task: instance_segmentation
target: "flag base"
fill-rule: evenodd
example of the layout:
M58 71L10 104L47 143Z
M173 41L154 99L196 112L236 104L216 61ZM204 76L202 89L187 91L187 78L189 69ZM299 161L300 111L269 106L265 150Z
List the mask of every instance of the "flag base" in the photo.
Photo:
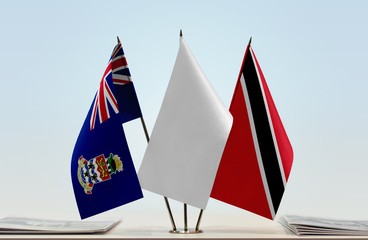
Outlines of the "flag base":
M182 229L178 229L176 230L170 230L169 233L178 234L194 234L203 233L203 231L201 230L190 229L186 230Z

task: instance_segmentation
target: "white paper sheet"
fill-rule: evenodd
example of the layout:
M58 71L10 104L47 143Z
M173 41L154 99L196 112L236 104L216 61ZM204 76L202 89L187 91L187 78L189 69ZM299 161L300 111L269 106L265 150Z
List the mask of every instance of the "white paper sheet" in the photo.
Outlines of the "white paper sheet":
M7 217L0 220L0 234L13 233L24 233L31 234L29 233L40 234L51 234L59 233L63 234L80 233L97 233L106 232L118 223L119 223L119 220L90 221L75 221L55 220L51 220L34 218L12 217Z
M288 229L298 235L368 235L368 221L348 220L343 220L331 219L312 217L307 217L291 215L292 216L285 216L280 218L280 223Z

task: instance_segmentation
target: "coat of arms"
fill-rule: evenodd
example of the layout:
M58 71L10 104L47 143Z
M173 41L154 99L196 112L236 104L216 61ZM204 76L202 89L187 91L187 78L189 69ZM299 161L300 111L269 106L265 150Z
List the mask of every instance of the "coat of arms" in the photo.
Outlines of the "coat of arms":
M119 156L111 153L109 157L105 158L103 154L100 155L89 160L87 160L81 156L78 161L78 179L86 194L92 194L92 189L95 184L111 179L111 175L115 173L123 170L123 166Z

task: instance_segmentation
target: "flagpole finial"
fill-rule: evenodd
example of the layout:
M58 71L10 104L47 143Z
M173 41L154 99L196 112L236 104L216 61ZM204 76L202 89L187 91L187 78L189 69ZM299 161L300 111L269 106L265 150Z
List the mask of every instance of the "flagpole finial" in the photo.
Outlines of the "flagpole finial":
M183 37L182 30L181 28L180 31L180 37Z
M252 38L251 36L248 44L249 45L251 45Z
M119 37L117 35L117 39L118 43L121 43Z

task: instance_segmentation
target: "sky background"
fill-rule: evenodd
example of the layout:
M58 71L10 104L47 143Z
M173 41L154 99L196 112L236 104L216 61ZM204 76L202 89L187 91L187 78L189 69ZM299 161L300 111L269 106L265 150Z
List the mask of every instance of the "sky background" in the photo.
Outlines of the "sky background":
M118 35L122 42L149 133L153 128L174 64L179 46L179 30L183 29L185 39L203 70L226 105L229 106L248 40L253 37L252 45L294 150L294 164L278 215L289 214L342 218L368 219L368 159L367 155L368 87L367 67L368 43L368 1L360 1L159 1L0 1L0 72L1 76L0 113L0 216L15 215L58 217L61 213L73 219L79 218L70 178L70 161L75 142L93 99ZM161 196L144 191L145 198L103 214L102 217L138 213L166 214L166 210ZM124 125L136 169L140 166L146 146L145 138L139 120ZM252 214L210 198L206 212L226 214ZM181 205L173 202L174 211L181 211Z

